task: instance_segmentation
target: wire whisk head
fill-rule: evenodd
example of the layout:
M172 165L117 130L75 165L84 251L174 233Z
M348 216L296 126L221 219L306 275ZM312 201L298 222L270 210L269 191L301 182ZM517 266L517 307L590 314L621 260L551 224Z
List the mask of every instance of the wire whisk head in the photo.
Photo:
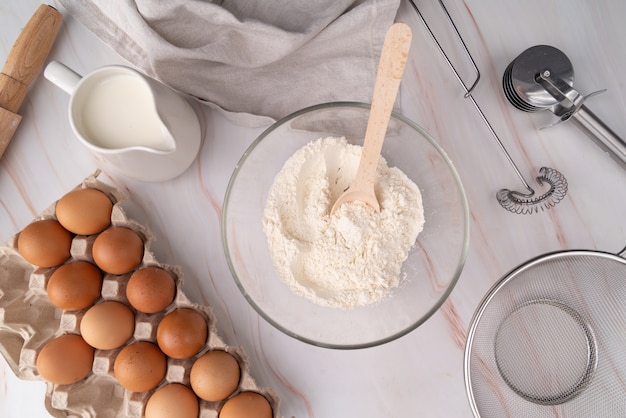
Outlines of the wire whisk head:
M545 193L539 196L535 196L534 190L530 189L530 193L526 194L506 189L502 189L497 192L496 197L500 205L505 209L513 213L520 214L530 214L549 209L557 204L566 196L568 188L568 184L566 179L562 173L555 169L547 167L542 167L539 171L539 175L536 179L539 185L548 184L550 187Z

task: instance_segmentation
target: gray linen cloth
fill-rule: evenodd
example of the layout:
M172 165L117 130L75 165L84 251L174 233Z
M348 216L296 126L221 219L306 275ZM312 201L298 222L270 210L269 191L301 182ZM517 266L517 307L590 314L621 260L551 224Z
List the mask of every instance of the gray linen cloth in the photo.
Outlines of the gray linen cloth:
M304 107L324 102L348 100L370 102L381 48L387 30L394 20L401 0L227 0L221 1L195 0L57 0L66 11L129 62L145 73L176 89L222 109L235 122L249 126L260 126Z

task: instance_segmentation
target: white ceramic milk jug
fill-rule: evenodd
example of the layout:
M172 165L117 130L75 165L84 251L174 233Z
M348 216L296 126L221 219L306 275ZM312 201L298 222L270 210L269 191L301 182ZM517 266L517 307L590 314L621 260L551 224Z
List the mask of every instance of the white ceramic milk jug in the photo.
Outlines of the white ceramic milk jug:
M70 95L69 108L69 117L72 128L81 142L92 151L101 156L125 175L142 181L164 181L178 176L192 164L198 154L202 140L202 132L198 116L193 108L185 98L170 88L126 66L104 66L83 77L59 62L53 61L45 69L44 76Z

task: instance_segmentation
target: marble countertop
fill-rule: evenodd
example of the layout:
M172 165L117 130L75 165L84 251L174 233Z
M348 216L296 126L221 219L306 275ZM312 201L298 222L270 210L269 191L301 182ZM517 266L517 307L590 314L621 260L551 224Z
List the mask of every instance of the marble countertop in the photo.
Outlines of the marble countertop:
M348 351L323 349L297 341L273 328L250 307L231 278L221 245L220 228L221 207L228 180L241 154L262 130L234 125L220 113L207 107L202 110L208 129L199 157L189 170L176 179L161 183L143 183L104 171L99 179L122 189L129 197L123 206L131 217L147 225L158 238L152 248L160 261L180 265L186 277L185 289L195 302L212 305L220 334L229 344L243 347L251 361L251 373L260 385L273 388L281 398L281 415L286 418L371 417L472 417L463 378L463 351L472 314L489 288L514 267L544 253L565 249L596 249L617 254L626 244L626 192L626 172L574 125L567 123L540 130L554 121L550 113L524 113L513 108L502 94L501 79L506 66L526 48L540 44L553 45L566 53L576 69L575 87L584 94L607 88L607 92L589 99L586 105L618 134L626 135L626 51L621 44L626 37L626 2L611 0L561 0L547 1L451 0L446 4L482 72L474 96L525 178L531 183L542 165L556 168L566 176L570 188L567 196L557 207L529 215L515 215L500 208L494 194L501 188L522 189L522 185L448 67L415 12L403 3L399 16L413 27L413 43L402 87L402 112L429 131L450 155L466 188L471 212L471 243L466 264L457 286L440 310L418 329L397 340L374 348ZM67 116L68 96L39 76L20 112L24 118L13 141L0 162L0 241L4 243L49 205L102 165L73 135ZM60 60L82 74L105 64L124 63L122 59L67 14L49 59ZM49 417L44 405L45 383L17 379L4 361L0 359L0 417ZM39 4L33 0L6 0L0 6L0 56L6 56L20 30ZM467 66L440 10L425 1L416 2L465 72Z

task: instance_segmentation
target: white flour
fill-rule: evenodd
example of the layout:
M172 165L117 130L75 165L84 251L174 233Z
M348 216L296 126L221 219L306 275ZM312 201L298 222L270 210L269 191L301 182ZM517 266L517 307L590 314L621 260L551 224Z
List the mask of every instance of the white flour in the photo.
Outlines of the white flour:
M417 186L399 169L387 167L386 161L381 157L378 167L378 182L376 190L381 210L377 213L362 202L345 203L330 217L329 212L336 198L350 185L358 166L362 147L350 144L343 138L325 138L314 141L297 151L286 163L275 179L269 194L264 214L263 224L268 240L274 266L282 280L296 293L320 305L348 309L378 301L400 282L401 267L423 226L424 219L421 195Z

